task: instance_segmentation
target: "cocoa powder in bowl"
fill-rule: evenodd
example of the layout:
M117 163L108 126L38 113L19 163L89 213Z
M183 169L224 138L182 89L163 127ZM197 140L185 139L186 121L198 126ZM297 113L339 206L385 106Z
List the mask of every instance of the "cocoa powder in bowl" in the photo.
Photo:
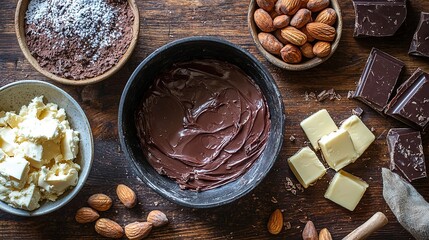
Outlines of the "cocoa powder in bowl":
M30 0L25 18L25 36L27 45L31 54L42 68L60 77L75 80L81 80L95 77L104 73L116 65L127 50L131 42L132 36L132 26L135 18L127 0Z

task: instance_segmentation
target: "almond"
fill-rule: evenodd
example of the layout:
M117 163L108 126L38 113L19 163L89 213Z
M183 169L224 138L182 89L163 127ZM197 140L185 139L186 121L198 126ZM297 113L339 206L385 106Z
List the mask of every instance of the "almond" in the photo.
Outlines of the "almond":
M327 228L323 228L319 233L319 240L332 240L332 237L330 233Z
M149 235L150 232L152 228L152 223L146 222L134 222L125 226L125 234L129 240L139 240L144 238Z
M294 27L290 26L281 30L281 34L283 37L284 38L291 43L298 46L301 46L307 42L307 38L306 35L299 30Z
M271 12L269 11L273 10L274 6L275 6L276 0L256 0L257 5L261 8L268 12Z
M301 0L278 0L275 5L275 7L276 11L280 14L293 15L300 9L301 4Z
M301 8L307 8L307 4L309 0L301 0Z
M290 22L290 25L297 28L300 28L306 25L311 19L311 13L308 9L302 8L304 9L300 9L292 18Z
M286 39L285 40L281 34L281 29L279 29L275 31L274 34L274 35L277 39L278 40L285 45L289 43Z
M280 233L283 227L283 216L282 212L278 209L276 209L270 216L267 226L268 230L270 233L275 235Z
M303 240L318 240L318 236L317 231L312 221L308 221L306 224L304 230L303 228L302 236Z
M258 38L261 44L265 50L272 54L280 55L280 51L283 47L283 44L273 35L269 33L260 32L258 35Z
M305 26L309 34L314 38L318 40L327 41L333 41L336 35L336 31L335 28L324 23L316 22L311 22L313 23L309 23Z
M318 14L315 20L315 22L319 22L324 23L328 25L333 26L335 23L337 19L337 15L334 9L330 8L326 8Z
M261 31L266 32L271 32L275 30L274 26L273 25L273 21L269 13L262 9L257 9L254 13L254 21Z
M147 221L153 224L154 227L160 227L165 225L168 224L168 219L164 213L158 210L153 210L148 214Z
M304 28L300 28L299 30L304 33L307 37L307 41L309 42L313 42L315 40L308 32L306 28L307 27L302 27Z
M110 238L120 238L123 236L124 232L123 228L117 223L109 219L105 218L102 218L98 219L95 225L95 229L97 233L105 237Z
M313 53L318 57L322 58L328 56L331 52L331 44L329 42L319 41L313 47Z
M322 10L328 7L330 3L330 0L309 0L307 4L307 8L311 11L313 12L317 12Z
M127 186L123 184L119 184L116 189L116 192L119 199L127 208L131 208L135 206L137 202L137 198L135 193L132 189Z
M93 208L99 211L107 211L112 205L112 199L108 196L104 194L95 194L91 196L90 196L88 200L88 204Z
M281 56L283 60L287 63L297 63L301 62L302 58L302 55L300 50L296 46L291 44L288 44L283 47L281 51Z
M76 222L81 223L87 223L92 222L98 219L99 217L99 216L98 212L91 208L87 207L81 207L76 213L75 218Z
M268 12L272 19L274 19L278 16L281 14L279 14L274 10L273 10L269 12Z
M286 15L280 15L276 17L275 17L273 21L273 24L275 28L283 28L289 25L290 21L290 17Z
M313 52L313 46L309 43L308 42L306 43L302 46L300 48L301 51L303 56L310 59L315 57L315 54Z

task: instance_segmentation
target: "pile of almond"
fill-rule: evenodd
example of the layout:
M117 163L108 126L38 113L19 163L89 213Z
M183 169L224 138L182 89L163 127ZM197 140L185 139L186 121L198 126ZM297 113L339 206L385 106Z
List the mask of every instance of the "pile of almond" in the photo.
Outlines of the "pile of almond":
M100 216L97 211L101 212L109 210L112 205L112 199L107 195L99 193L100 194L95 194L89 197L88 202L89 207L82 207L76 212L75 219L78 223L88 223L96 221L95 226L95 231L102 236L109 238L120 238L125 234L128 239L133 240L137 240L142 239L148 236L153 227L160 227L165 225L168 223L168 219L164 213L158 210L151 211L148 215L146 221L138 221L130 223L123 228L116 222L107 218L99 218ZM116 192L119 199L127 208L131 208L135 206L137 202L137 198L135 192L127 186L123 184L119 184L116 189Z
M330 8L330 0L256 0L259 7L254 13L254 20L256 24L261 31L258 35L258 39L265 50L272 54L280 56L285 62L294 64L302 62L303 58L310 59L317 57L321 58L326 57L331 53L331 42L336 38L336 30L333 26L337 20L337 15L334 9Z

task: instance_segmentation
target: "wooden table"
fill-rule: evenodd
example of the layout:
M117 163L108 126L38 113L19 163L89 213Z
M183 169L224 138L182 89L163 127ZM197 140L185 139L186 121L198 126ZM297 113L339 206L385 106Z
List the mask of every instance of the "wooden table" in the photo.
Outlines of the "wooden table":
M420 11L429 11L429 0L414 0L409 2L409 14L404 32L396 37L375 39L356 39L352 37L354 22L354 13L351 0L341 1L344 23L343 35L338 50L329 61L310 71L290 72L274 67L263 58L256 48L250 36L246 20L248 1L216 0L168 0L160 1L137 1L140 11L141 24L138 44L129 62L112 78L97 84L83 87L73 87L56 84L67 91L81 104L91 123L95 144L95 157L92 170L84 188L71 202L61 209L44 217L24 218L0 212L0 239L93 239L102 238L94 231L94 224L81 225L75 222L74 215L77 209L86 205L87 198L92 194L102 192L114 198L114 207L101 215L118 221L122 226L133 221L145 219L150 210L159 209L165 212L170 220L169 226L153 230L149 238L158 239L299 239L306 220L312 220L318 230L327 227L335 239L343 237L378 211L385 213L389 220L388 225L373 235L372 239L407 239L412 238L398 223L382 197L381 168L389 165L385 136L388 129L403 125L390 119L385 119L361 103L346 98L348 90L354 90L371 48L376 47L406 62L406 68L400 79L405 80L418 66L429 72L428 59L410 57L407 53L412 36L417 24ZM176 39L197 35L219 36L243 47L253 54L269 68L283 95L286 112L286 129L283 148L272 170L258 187L246 196L231 204L213 209L192 209L179 206L164 199L149 188L138 178L119 146L117 127L118 104L122 90L128 78L139 63L157 48ZM285 187L287 176L297 183L287 164L287 159L305 144L306 138L298 123L319 109L326 108L337 123L351 115L351 110L359 106L364 110L363 121L370 127L375 128L376 141L358 161L345 169L350 172L363 178L370 186L355 211L351 212L324 198L324 193L334 173L331 169L327 175L315 185L295 195ZM47 79L32 68L21 52L14 33L14 13L17 0L3 0L0 9L0 86L23 79ZM137 191L139 204L131 210L125 209L115 196L115 186L120 183L125 183ZM282 231L278 236L271 236L266 229L266 223L271 212L278 208L284 212L285 221L291 223L291 229ZM304 99L305 92L318 92L332 88L342 96L341 100L320 102ZM429 179L423 179L413 184L422 195L429 199ZM423 138L425 155L429 158L429 138L427 133ZM288 141L291 134L297 138L294 142Z

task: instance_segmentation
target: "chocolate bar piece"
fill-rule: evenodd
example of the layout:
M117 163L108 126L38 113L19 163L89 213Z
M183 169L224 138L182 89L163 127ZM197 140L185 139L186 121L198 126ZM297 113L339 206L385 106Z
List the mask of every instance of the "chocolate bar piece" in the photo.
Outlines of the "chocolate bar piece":
M386 114L412 127L423 131L427 128L429 121L429 75L418 68L408 80L407 80L398 88L396 96L390 101L386 109Z
M376 37L393 36L405 21L407 14L406 0L376 0L378 1L370 0L353 0L353 3L355 11L355 22L354 37Z
M388 102L397 82L399 76L404 66L403 62L375 48L373 48L369 56L355 92L354 98L358 99L379 112L383 111Z
M429 57L429 13L421 12L420 16L420 20L416 31L413 37L413 39L410 46L409 53L411 55Z
M426 170L425 161L422 144L420 132L409 128L393 128L388 132L387 137L387 143L391 162L390 165L390 170L399 170L408 181L412 181L418 179L427 177Z

